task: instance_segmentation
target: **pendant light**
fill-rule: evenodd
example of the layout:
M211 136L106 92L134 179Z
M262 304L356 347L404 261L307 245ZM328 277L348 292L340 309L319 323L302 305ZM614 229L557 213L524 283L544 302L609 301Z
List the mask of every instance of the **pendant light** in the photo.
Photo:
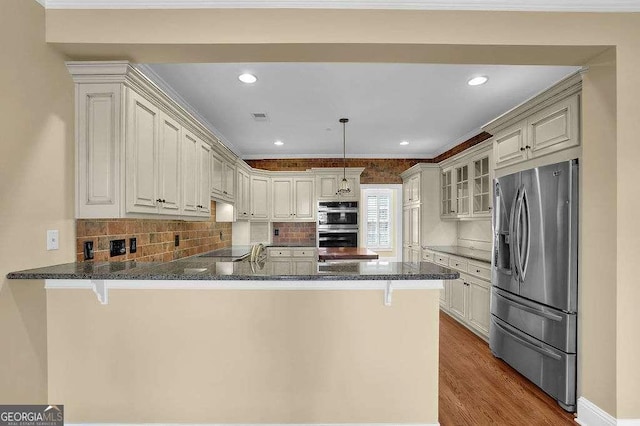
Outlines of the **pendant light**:
M339 188L336 195L344 195L348 194L352 191L349 187L348 182L346 178L346 124L350 120L347 118L342 118L338 121L343 124L343 178L340 183Z

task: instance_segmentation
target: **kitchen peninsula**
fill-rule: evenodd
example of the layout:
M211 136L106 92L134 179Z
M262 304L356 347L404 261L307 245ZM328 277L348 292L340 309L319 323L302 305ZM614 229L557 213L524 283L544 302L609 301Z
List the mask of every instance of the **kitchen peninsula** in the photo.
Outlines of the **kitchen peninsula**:
M63 402L69 423L126 423L135 418L149 422L226 424L343 423L437 424L438 352L438 296L444 280L457 278L458 273L432 263L359 262L331 264L316 261L311 272L280 275L274 273L274 262L218 262L208 257L192 257L170 262L138 263L134 262L74 263L11 273L9 279L44 279L47 287L48 364L49 399Z

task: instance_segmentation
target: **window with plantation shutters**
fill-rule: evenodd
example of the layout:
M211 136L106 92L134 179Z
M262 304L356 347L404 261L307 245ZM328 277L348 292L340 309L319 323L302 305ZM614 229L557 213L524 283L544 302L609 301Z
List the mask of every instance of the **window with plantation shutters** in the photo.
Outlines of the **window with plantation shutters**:
M379 191L381 192L369 193L366 197L366 244L367 248L378 249L388 249L392 248L391 211L391 191Z

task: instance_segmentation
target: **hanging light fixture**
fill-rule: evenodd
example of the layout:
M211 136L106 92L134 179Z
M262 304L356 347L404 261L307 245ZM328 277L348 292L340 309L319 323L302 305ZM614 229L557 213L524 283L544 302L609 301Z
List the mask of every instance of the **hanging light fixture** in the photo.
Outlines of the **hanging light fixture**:
M348 182L346 178L346 124L350 120L347 118L342 118L338 121L343 124L343 178L340 183L337 193L339 195L344 195L348 194L352 191L349 187Z

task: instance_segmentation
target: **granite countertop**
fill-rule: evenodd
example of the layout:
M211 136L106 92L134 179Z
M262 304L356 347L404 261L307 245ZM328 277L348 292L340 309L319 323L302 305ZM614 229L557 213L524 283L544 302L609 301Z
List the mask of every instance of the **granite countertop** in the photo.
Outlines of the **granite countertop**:
M453 255L463 257L470 259L484 262L491 263L491 258L492 252L487 250L472 249L470 248L459 246L426 246L425 248L434 251Z
M122 280L254 280L262 281L269 280L309 281L342 280L441 280L458 278L459 274L453 270L428 262L411 263L374 261L366 262L347 262L336 264L328 264L307 259L290 261L304 263L298 267L292 265L291 271L302 271L283 274L278 271L282 263L266 261L261 263L216 261L215 258L197 257L191 257L169 262L87 262L71 263L9 273L6 278L13 279Z

